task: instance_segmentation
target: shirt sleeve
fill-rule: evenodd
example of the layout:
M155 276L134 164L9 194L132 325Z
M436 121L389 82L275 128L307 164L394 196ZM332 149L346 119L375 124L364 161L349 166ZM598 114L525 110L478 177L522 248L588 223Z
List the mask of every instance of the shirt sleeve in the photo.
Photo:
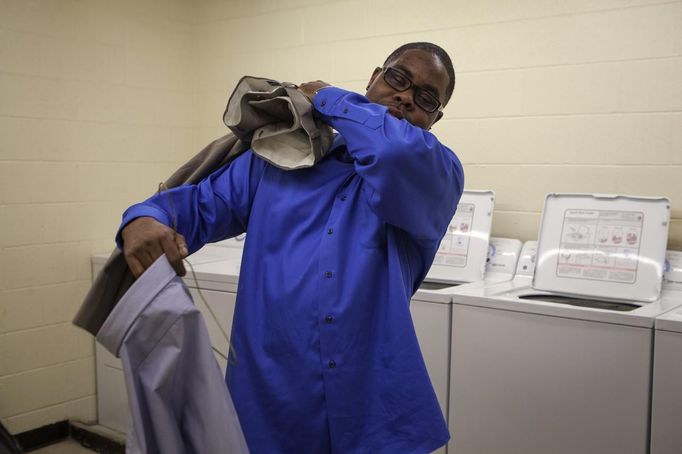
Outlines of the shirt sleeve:
M151 217L168 226L173 227L186 238L190 254L201 248L204 244L232 237L244 232L248 223L251 204L261 177L267 164L254 156L250 150L235 158L229 165L224 166L197 184L193 185L184 185L159 193L140 203L132 206L124 212L122 222L116 237L117 246L122 250L121 230L135 218L146 216Z
M371 209L384 221L404 230L416 239L440 241L453 215L463 190L464 178L462 165L454 153L438 141L433 134L389 114L386 107L369 101L366 97L334 87L328 87L319 91L314 100L314 106L325 121L338 131L344 137L349 154L353 157L356 171L366 184L366 193Z

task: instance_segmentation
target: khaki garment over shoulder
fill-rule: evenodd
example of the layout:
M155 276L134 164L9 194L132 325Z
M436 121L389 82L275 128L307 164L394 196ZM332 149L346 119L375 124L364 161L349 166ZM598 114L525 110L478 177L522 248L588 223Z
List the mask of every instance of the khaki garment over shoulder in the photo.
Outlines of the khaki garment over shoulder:
M287 170L312 166L324 156L333 140L333 130L314 117L312 105L294 84L249 76L245 76L239 82L229 99L223 118L226 125L232 132L212 142L170 176L165 183L166 189L185 184L195 184L228 163L251 146L253 152L272 164ZM134 279L121 252L115 249L97 277L72 322L95 336L119 300L132 284Z

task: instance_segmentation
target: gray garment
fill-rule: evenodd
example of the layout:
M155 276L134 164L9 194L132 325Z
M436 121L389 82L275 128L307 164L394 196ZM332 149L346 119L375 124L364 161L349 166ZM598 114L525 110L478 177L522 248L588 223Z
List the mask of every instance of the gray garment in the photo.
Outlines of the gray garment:
M188 290L163 255L133 284L107 318L97 336L97 340L109 351L122 359L131 416L131 425L127 440L127 452L137 454L240 454L249 453L231 397L211 348L207 330L200 312L194 305Z
M310 167L321 159L331 144L333 137L332 128L313 118L313 109L301 109L297 107L309 102L306 96L298 90L298 86L286 82L280 83L269 79L250 77L241 78L229 100L223 118L224 123L242 140L250 141L254 153L275 166L288 170Z
M269 162L285 169L309 167L323 157L333 140L333 130L313 117L312 103L290 83L281 83L268 79L245 76L239 82L229 100L224 117L225 122L232 132L212 142L170 176L165 183L165 188L172 188L180 185L197 183L228 163L252 145L256 153ZM74 324L96 335L104 321L122 296L134 281L122 254L116 248L95 280L73 320Z

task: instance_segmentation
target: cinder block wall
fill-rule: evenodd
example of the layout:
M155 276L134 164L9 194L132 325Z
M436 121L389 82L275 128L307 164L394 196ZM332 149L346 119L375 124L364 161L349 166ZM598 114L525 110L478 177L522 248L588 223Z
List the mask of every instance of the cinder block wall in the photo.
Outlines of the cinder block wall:
M454 96L433 132L459 155L465 166L467 189L494 189L497 195L492 234L529 240L536 238L545 195L550 192L591 192L670 197L674 219L670 227L669 248L682 248L682 64L682 1L612 0L562 2L551 0L513 2L498 0L431 0L416 2L406 0L334 1L289 0L285 1L198 1L196 6L197 134L204 143L224 130L219 120L227 93L243 73L297 82L319 79L362 93L373 69L396 47L408 41L431 41L441 45L452 55L458 77Z
M112 248L112 236L124 207L148 195L165 175L211 140L226 132L221 120L228 94L244 73L297 82L319 79L362 93L372 71L397 46L407 41L434 41L452 54L458 76L454 97L433 131L460 156L465 166L468 189L495 189L497 196L493 234L526 240L535 238L545 193L555 191L618 193L671 197L673 213L668 246L682 249L682 1L629 0L508 2L503 0L347 1L301 0L149 0L113 2L102 0L0 0L0 417L14 433L66 418L95 419L93 349L91 339L68 324L89 283L89 255Z
M193 94L191 2L180 1L34 0L0 0L0 419L15 433L67 418L96 420L93 339L69 324L90 283L90 255L113 249L113 235L123 209L132 202L153 193L156 185L193 149Z

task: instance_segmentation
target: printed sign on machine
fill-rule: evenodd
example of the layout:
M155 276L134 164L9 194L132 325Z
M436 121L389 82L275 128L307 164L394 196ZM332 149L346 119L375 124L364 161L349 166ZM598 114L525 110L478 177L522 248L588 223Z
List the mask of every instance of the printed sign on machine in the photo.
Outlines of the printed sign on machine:
M468 251L475 211L475 205L472 203L460 203L444 237L441 242L439 249L434 260L434 264L459 267L465 267L467 263Z
M634 211L568 209L564 214L559 255L556 271L558 277L589 279L614 282L631 283L636 281L643 220L643 213Z

